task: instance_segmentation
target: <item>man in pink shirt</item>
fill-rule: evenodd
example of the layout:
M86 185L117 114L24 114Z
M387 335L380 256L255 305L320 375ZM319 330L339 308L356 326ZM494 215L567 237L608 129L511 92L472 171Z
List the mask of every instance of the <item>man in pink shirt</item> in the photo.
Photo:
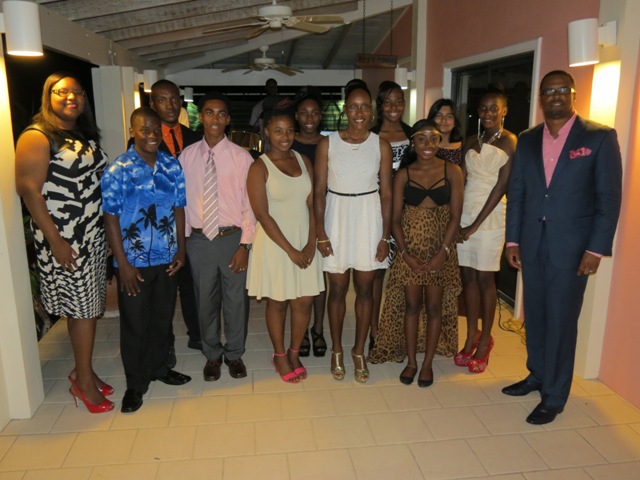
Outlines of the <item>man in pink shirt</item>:
M521 269L523 276L528 378L502 389L506 395L522 396L534 391L541 391L541 401L526 419L532 424L550 424L563 410L571 389L577 334L577 326L588 277L596 273L602 256L610 255L621 203L622 171L620 151L615 130L585 119L574 112L575 81L569 72L557 70L545 74L540 85L540 102L545 122L522 133L518 141L507 194L507 218L506 223L507 259L514 268Z
M179 157L185 176L187 197L186 218L187 251L193 274L199 315L203 352L207 359L203 372L205 381L214 381L220 378L223 359L233 379L247 376L246 368L242 360L244 355L249 303L246 288L246 270L256 222L250 206L246 188L247 172L253 160L247 151L229 141L225 135L225 129L230 123L229 102L226 96L217 92L209 92L199 101L199 116L204 128L204 139L186 148ZM225 345L221 341L221 312L224 319Z

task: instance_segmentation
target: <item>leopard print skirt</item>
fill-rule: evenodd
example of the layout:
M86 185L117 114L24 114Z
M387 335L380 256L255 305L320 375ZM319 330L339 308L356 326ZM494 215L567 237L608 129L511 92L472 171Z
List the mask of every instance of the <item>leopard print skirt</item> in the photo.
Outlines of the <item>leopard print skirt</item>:
M375 348L369 352L368 361L372 363L403 362L406 357L406 346L404 332L404 320L405 308L404 285L444 286L443 297L442 330L438 343L436 354L452 357L458 351L458 297L462 289L455 245L449 257L441 270L435 274L413 271L406 263L401 255L397 255L389 270L389 275L384 294L384 302L379 322ZM406 205L403 211L402 225L408 252L426 262L441 248L442 240L450 215L449 206L446 205L431 209L410 206ZM426 341L426 313L423 307L419 319L418 352L424 352Z

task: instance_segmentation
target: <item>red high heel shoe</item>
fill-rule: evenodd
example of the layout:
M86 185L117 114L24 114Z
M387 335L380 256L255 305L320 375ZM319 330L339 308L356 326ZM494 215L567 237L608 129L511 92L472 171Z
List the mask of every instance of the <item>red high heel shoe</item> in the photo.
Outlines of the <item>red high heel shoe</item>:
M115 391L113 387L111 385L104 383L102 387L98 387L98 389L102 395L106 397L107 396L113 395ZM73 383L76 381L72 377L73 374L76 373L75 367L69 375L68 378L71 383Z
M115 405L114 403L106 399L102 403L98 404L94 404L89 401L78 387L74 380L70 379L71 383L71 387L69 389L70 394L73 396L76 409L78 405L77 401L78 397L85 405L87 409L90 413L102 413L110 411L114 409Z
M473 355L479 343L482 331L479 331L475 340L472 347L471 351L468 353L464 353L462 350L454 356L454 361L455 365L463 367L468 366L469 362Z
M494 341L493 337L490 337L490 343L487 349L487 351L484 357L480 359L472 358L469 361L468 366L468 370L472 373L480 373L484 372L487 367L489 361L489 357L492 349L494 346Z

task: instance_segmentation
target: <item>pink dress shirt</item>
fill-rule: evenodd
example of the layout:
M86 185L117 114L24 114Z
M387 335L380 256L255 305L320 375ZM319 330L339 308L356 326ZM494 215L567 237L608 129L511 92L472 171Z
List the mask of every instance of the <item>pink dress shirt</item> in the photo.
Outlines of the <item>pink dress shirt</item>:
M253 159L249 153L241 147L229 141L226 137L211 149L204 139L186 148L179 157L185 176L187 204L185 209L186 217L186 235L190 236L192 228L202 228L203 220L203 201L205 170L205 164L209 156L209 151L212 150L217 173L218 186L219 223L220 227L237 226L242 229L241 243L251 244L255 233L256 219L251 209L247 192L247 174Z
M542 152L543 156L543 163L547 188L548 187L554 172L557 165L558 159L566 142L569 133L576 120L576 113L559 129L557 137L554 138L549 129L546 123L544 123L543 130Z

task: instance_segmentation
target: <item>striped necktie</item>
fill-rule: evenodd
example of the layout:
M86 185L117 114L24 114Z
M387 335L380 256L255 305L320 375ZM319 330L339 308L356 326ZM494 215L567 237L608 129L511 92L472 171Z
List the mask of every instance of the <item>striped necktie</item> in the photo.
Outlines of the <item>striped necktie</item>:
M203 202L203 233L209 240L213 240L218 235L218 202L217 173L215 163L213 157L214 155L212 150L210 150L208 160L205 167L205 176Z

